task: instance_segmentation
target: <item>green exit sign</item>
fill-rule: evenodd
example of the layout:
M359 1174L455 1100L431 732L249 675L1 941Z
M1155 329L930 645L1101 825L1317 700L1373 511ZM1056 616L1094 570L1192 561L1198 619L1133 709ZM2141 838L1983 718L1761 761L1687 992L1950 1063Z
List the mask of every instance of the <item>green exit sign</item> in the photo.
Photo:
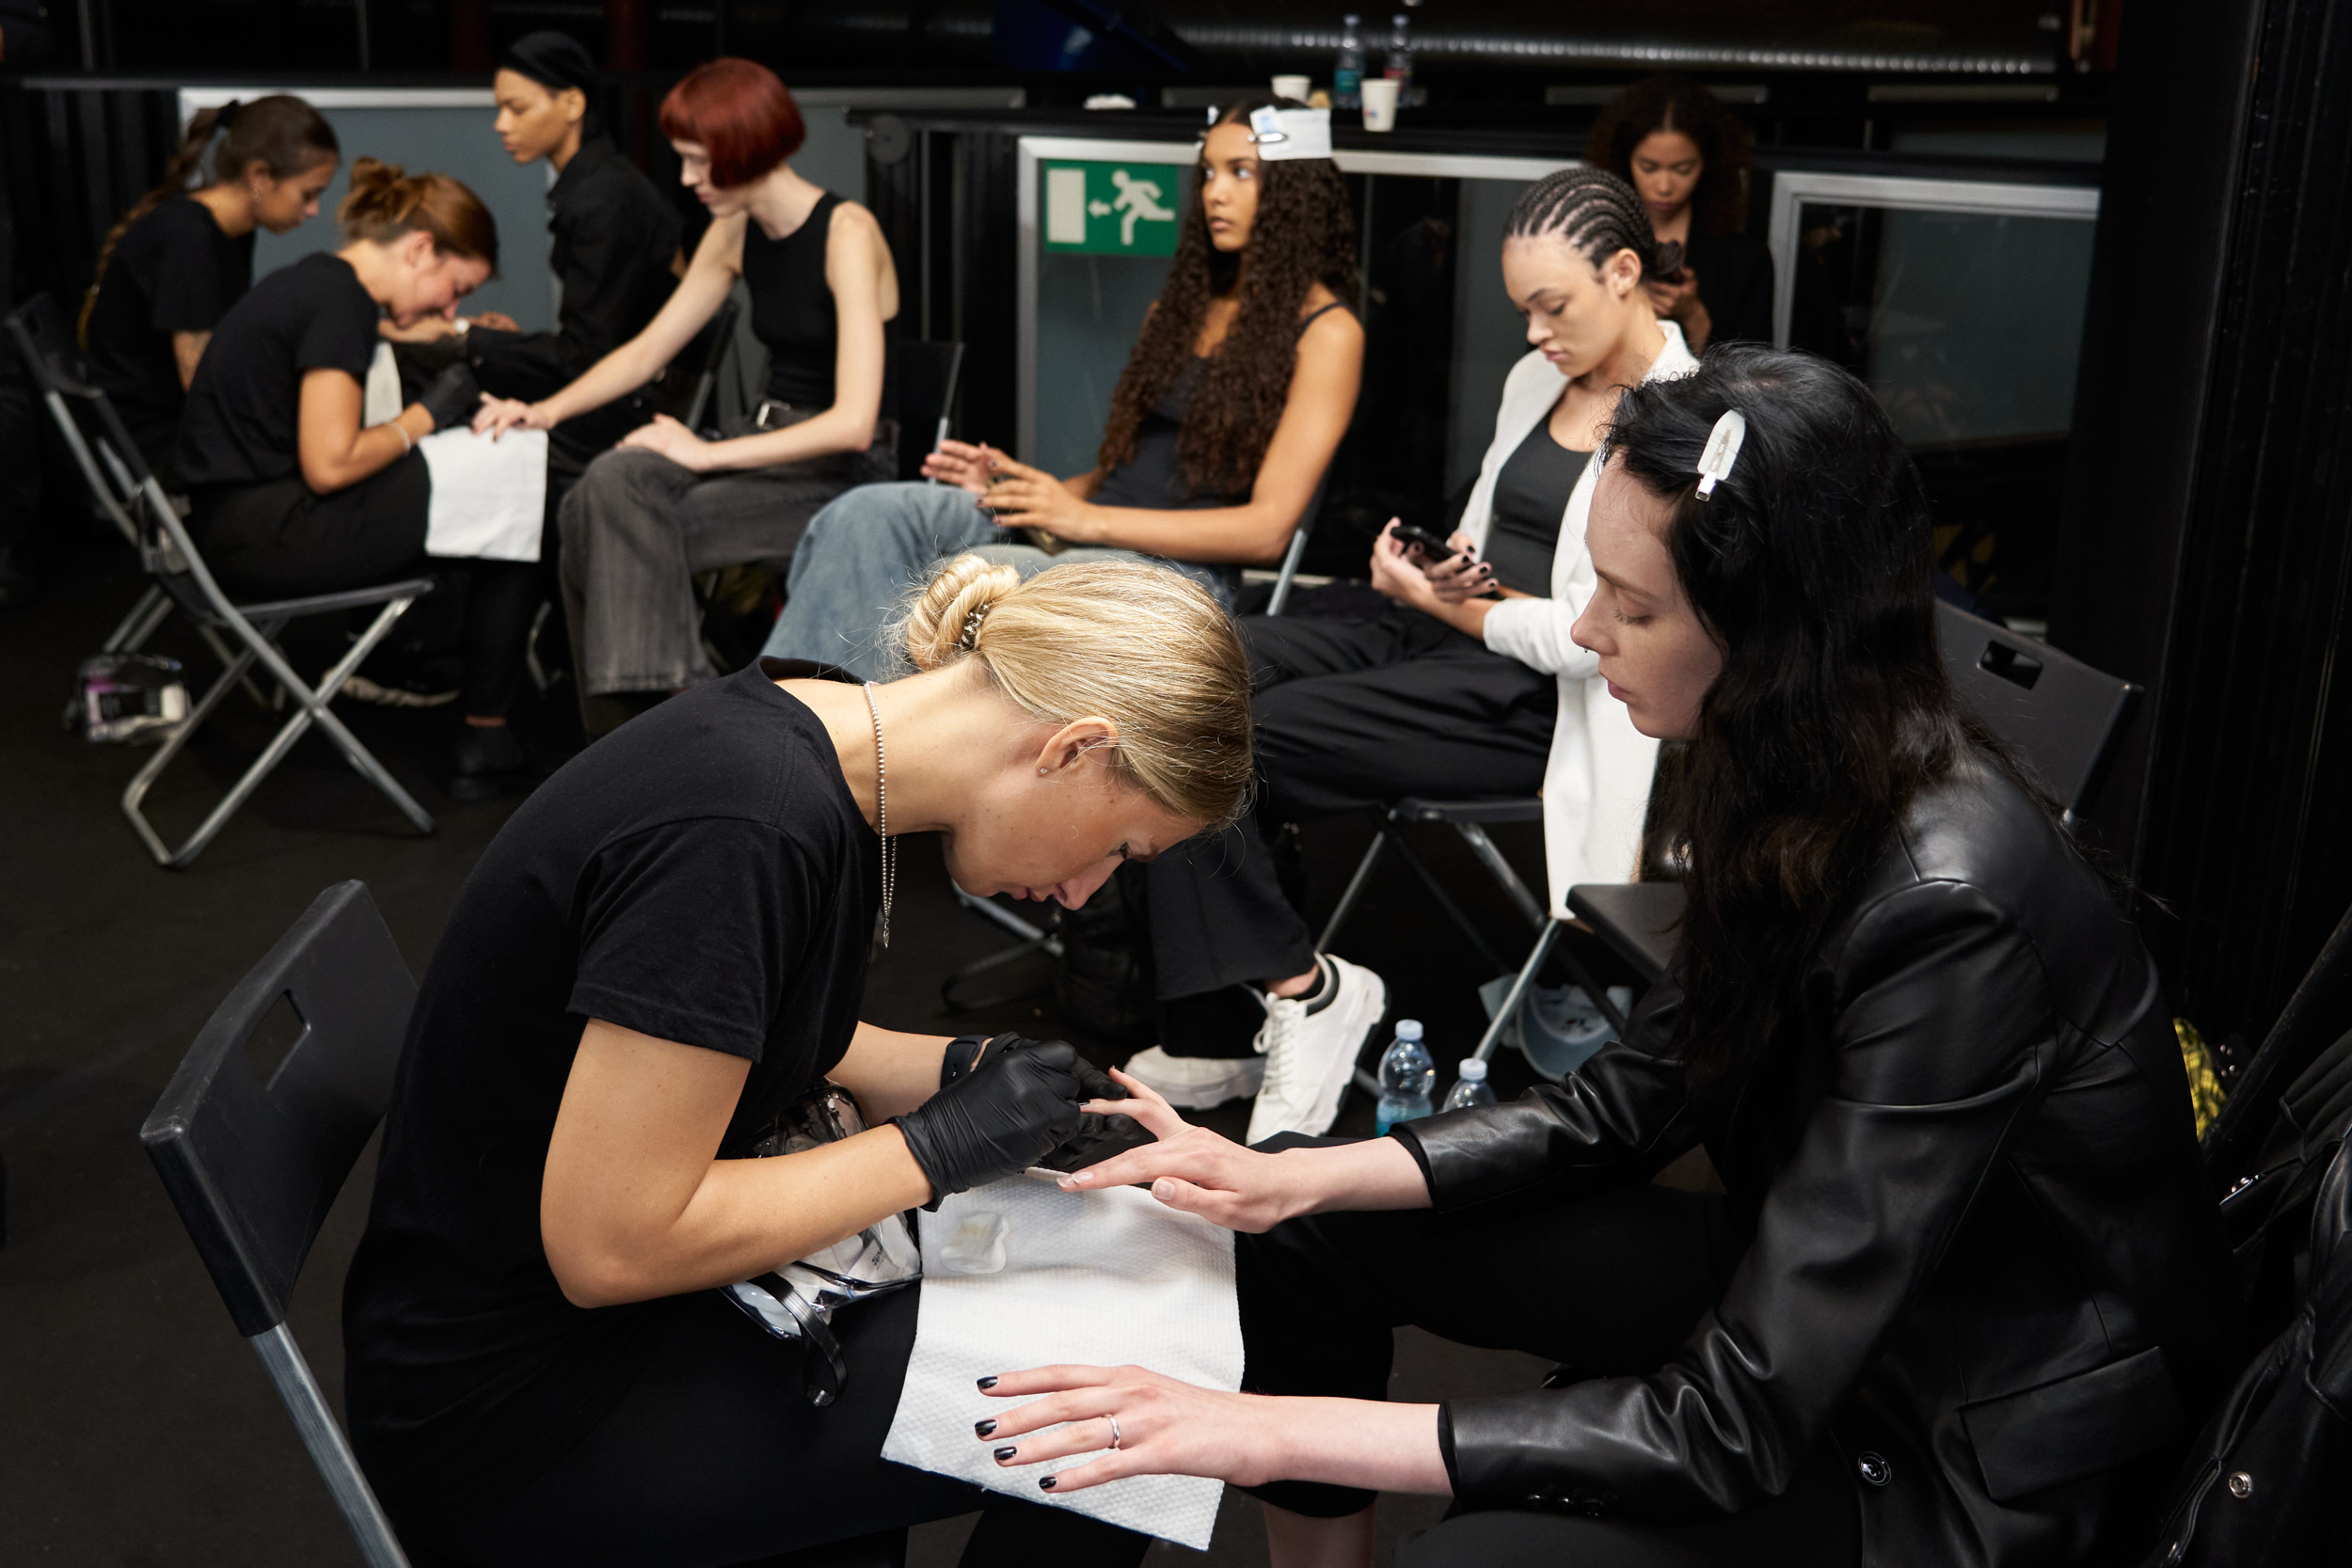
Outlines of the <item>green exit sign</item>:
M1044 248L1052 252L1168 257L1175 251L1182 211L1184 165L1086 161L1049 161L1041 163Z

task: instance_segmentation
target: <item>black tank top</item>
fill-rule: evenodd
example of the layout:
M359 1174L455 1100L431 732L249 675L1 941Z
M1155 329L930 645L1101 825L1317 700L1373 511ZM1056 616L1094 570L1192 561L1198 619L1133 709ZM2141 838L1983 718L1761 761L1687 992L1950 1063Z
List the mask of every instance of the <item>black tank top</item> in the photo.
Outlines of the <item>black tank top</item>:
M831 217L843 198L826 192L802 225L782 239L769 239L755 220L746 220L741 272L753 302L752 330L771 354L771 366L766 396L771 401L818 410L834 403L838 325L835 303L826 277L826 258Z
M1138 424L1133 456L1104 477L1091 499L1094 504L1156 510L1180 510L1228 507L1247 503L1254 484L1254 476L1237 491L1188 493L1181 469L1179 448L1183 422L1204 379L1209 358L1195 355L1170 382ZM1325 312L1343 308L1336 303L1320 308L1300 321L1299 333Z

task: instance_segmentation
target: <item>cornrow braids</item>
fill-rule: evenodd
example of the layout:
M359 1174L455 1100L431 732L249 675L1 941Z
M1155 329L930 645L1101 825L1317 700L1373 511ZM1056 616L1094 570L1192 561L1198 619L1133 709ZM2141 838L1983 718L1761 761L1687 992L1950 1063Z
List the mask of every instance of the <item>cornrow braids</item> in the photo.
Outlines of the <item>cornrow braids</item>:
M1624 179L1592 166L1574 166L1554 171L1528 187L1514 205L1503 230L1505 240L1548 236L1560 238L1597 267L1620 250L1632 250L1641 262L1645 280L1676 272L1682 263L1683 246L1677 242L1657 242L1643 199Z

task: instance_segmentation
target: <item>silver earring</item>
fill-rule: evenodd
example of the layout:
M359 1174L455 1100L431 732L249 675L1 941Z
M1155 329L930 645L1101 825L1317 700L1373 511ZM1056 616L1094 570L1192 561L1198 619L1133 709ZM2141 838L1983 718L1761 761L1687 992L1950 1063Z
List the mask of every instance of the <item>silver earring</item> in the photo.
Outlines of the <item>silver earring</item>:
M1048 768L1041 767L1038 770L1041 776L1046 775L1049 771Z

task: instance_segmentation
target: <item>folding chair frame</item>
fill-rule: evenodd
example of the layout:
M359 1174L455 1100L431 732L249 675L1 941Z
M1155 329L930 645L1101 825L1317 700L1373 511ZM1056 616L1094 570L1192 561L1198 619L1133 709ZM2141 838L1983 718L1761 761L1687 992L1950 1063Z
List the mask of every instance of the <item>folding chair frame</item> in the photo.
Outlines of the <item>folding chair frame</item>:
M75 383L38 341L18 311L7 320L95 500L136 548L153 582L108 641L105 652L135 652L176 607L184 611L224 663L223 672L125 788L120 807L158 864L178 868L194 860L314 723L325 731L348 762L423 832L432 832L435 821L329 708L332 698L418 596L432 591L431 578L416 578L337 593L238 606L216 583L170 499L149 469L103 390ZM231 688L241 684L273 711L283 705L262 700L247 674L257 662L296 708L265 749L186 840L175 848L165 841L140 809L145 796ZM314 687L300 678L276 644L276 634L296 617L382 605L369 627ZM69 395L88 404L103 434L87 439L66 402Z
M1497 821L1541 821L1541 800L1532 799L1451 801L1407 799L1386 806L1377 829L1317 941L1318 951L1328 951L1337 934L1354 911L1384 853L1392 847L1417 876L1434 901L1465 934L1491 967L1508 968L1505 960L1413 850L1400 830L1408 823L1444 823L1454 829L1536 932L1535 942L1473 1053L1482 1061L1490 1058L1509 1020L1515 1015L1549 957L1557 949L1571 976L1621 1036L1629 1027L1627 1017L1571 951L1557 944L1565 922L1550 915L1495 844L1483 824ZM1359 1068L1354 1081L1369 1094L1379 1094L1378 1081Z

